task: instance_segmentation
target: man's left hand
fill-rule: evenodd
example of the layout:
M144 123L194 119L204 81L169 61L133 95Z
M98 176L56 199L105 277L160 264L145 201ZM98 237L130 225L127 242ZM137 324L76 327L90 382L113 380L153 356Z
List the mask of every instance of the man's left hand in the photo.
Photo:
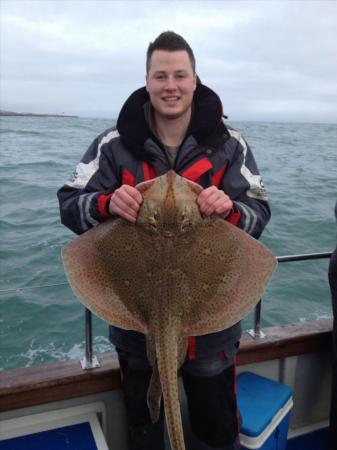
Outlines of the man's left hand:
M204 217L208 217L215 214L222 218L226 218L230 213L233 207L233 203L231 199L225 193L214 186L212 186L203 190L199 195L197 199L197 203L199 207L200 212Z

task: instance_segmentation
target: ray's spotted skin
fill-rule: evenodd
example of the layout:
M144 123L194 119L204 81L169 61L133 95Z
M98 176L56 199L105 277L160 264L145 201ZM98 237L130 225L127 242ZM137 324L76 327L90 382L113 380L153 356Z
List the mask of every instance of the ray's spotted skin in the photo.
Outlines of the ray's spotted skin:
M63 248L63 258L66 272L73 291L84 305L108 323L118 327L143 333L147 335L147 354L153 370L148 393L148 405L153 422L158 421L161 398L163 396L167 424L172 450L185 450L179 403L177 371L185 359L188 337L216 332L229 327L242 319L258 302L277 264L276 260L268 249L241 230L219 218L201 218L196 199L203 188L169 170L165 175L137 186L144 199L135 225L119 218L108 220L75 239Z

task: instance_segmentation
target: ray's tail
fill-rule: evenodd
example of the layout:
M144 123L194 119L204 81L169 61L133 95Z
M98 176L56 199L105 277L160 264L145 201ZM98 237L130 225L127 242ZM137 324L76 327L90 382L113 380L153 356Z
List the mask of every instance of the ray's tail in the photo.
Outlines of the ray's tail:
M167 333L163 333L156 338L157 361L159 375L162 389L167 427L171 445L171 450L185 450L185 446L180 408L179 396L178 373L178 346L177 337L174 329L170 329Z

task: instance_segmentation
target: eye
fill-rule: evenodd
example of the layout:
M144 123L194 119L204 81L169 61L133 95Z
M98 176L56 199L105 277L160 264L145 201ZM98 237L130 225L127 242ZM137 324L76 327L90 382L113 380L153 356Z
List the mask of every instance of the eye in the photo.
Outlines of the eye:
M158 230L158 215L159 217L158 211L154 210L152 216L151 216L148 217L148 225L151 230L156 231Z
M182 215L181 226L180 224L181 231L186 231L193 223L190 217L184 213Z
M192 221L191 223L190 219L184 219L181 224L181 227L183 230L187 228L192 225Z
M157 227L157 222L153 217L149 217L147 223L149 228L154 231L157 231L158 225Z

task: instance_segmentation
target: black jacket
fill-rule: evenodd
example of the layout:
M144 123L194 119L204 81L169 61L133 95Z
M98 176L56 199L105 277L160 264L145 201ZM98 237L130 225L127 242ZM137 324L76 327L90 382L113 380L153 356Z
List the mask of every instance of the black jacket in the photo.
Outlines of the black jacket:
M71 178L58 192L62 223L79 235L109 217L108 204L112 192L123 184L133 185L166 173L171 167L162 145L151 132L144 115L144 104L150 100L145 87L134 92L128 99L121 110L117 123L117 127L107 130L95 139L76 168ZM264 187L253 156L248 145L237 131L226 127L222 119L222 107L219 97L210 89L198 83L193 100L194 107L191 123L185 138L179 149L173 169L179 174L206 187L214 185L223 190L234 201L234 208L227 220L258 239L270 217L270 212ZM232 354L235 350L234 344L239 340L241 333L240 323L227 330L191 340L191 353L226 350ZM145 347L144 337L134 332L124 331L111 326L110 336L113 343L124 350L136 350L143 351Z

